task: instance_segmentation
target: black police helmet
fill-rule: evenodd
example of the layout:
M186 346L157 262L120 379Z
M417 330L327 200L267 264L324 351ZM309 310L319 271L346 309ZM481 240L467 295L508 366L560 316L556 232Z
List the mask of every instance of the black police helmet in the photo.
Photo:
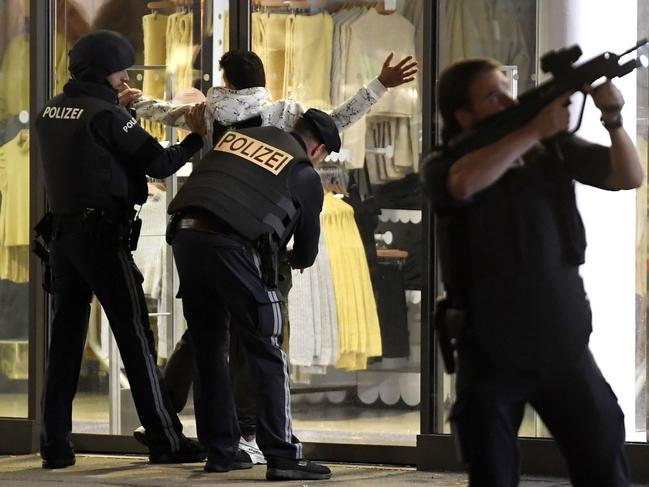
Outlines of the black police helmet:
M79 39L69 53L70 60L69 69L73 77L78 80L87 81L103 82L108 75L131 67L135 62L135 54L132 46L124 36L116 32L108 30L97 30L86 35Z

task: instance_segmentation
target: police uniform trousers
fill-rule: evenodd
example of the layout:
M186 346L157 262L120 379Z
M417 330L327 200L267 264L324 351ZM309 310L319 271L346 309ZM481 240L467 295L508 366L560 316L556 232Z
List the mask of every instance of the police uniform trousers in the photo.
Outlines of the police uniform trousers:
M229 364L230 373L236 406L237 415L242 436L256 436L256 388L250 370L249 362L245 345L239 340L239 334L230 334ZM177 343L164 369L164 376L175 411L179 414L186 405L194 374L194 357L195 353L192 342L189 336L189 330L186 330ZM287 297L292 285L291 269L287 259L280 260L278 272L278 290L281 294L281 307L285 333L284 344L286 344L288 328L288 314ZM230 322L230 329L236 329L236 323Z
M42 453L48 457L68 456L70 449L72 402L76 391L87 332L91 298L94 292L103 307L119 348L139 418L146 429L151 452L175 452L181 448L182 426L173 410L167 391L156 364L156 354L143 291L141 286L142 278L130 254L118 241L117 233L97 231L86 224L81 217L60 218L54 217L55 234L50 244L53 296L53 318L45 389L43 398L44 420L42 439Z
M287 357L281 346L283 338L283 320L279 294L274 291L267 290L262 281L259 256L251 247L234 236L223 233L182 229L176 233L172 245L180 280L180 292L191 338L194 344L198 374L195 390L198 402L195 406L199 439L208 449L209 461L228 465L237 451L240 435L228 365L229 333L236 334L247 355L250 372L254 380L257 409L257 441L266 458L302 459L302 445L292 436L292 428L288 362Z
M576 487L628 487L629 475L624 453L625 433L623 413L611 388L602 375L588 349L570 365L555 368L530 371L518 371L494 366L474 346L470 345L459 350L457 378L457 400L453 408L451 421L458 439L463 459L469 466L470 487L513 487L519 484L519 456L517 436L527 402L535 409L553 436L568 465L571 483Z

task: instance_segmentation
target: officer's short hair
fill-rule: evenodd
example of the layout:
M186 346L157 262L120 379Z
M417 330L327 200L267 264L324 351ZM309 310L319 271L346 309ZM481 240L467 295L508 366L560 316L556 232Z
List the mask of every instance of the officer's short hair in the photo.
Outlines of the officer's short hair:
M258 55L251 51L241 50L232 50L225 53L220 59L219 64L229 82L234 88L238 90L255 87L265 87L266 83L264 67L262 62Z
M292 131L300 136L305 140L309 140L317 144L323 144L324 142L316 132L315 128L311 122L301 116L297 121Z
M459 61L450 65L441 72L437 86L437 100L443 122L442 139L446 142L462 131L455 117L455 112L459 109L470 109L471 100L469 91L476 78L483 72L500 69L501 65L496 60L479 58Z

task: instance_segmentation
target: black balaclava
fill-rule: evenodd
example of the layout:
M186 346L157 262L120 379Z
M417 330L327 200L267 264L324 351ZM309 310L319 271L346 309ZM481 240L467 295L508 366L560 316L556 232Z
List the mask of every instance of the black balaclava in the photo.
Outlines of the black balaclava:
M108 30L97 30L84 36L74 45L69 54L69 69L72 76L75 80L107 84L106 76L130 67L135 63L134 51L128 40L121 34Z

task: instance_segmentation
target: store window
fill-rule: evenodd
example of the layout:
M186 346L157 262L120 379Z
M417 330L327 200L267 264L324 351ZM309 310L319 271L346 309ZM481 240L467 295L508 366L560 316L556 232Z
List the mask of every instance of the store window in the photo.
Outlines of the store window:
M508 80L510 92L515 96L535 86L537 78L537 0L480 0L476 2L466 2L458 0L438 1L438 67L440 71L453 62L471 58L492 58L497 60L503 65L503 72ZM449 413L455 398L455 376L445 374L440 355L437 359L439 364L437 382L440 392L434 409L437 414L436 422L439 426L439 433L450 433ZM527 409L519 432L523 436L543 436L547 434L542 423L533 410ZM444 293L443 288L439 285L438 294Z
M405 445L414 445L419 432L421 291L425 265L421 229L421 199L417 173L421 150L421 75L416 81L392 89L375 104L367 116L342 131L342 149L318 169L326 192L319 255L315 265L303 273L292 271L292 288L288 294L289 331L286 345L292 371L291 380L294 432L302 441ZM251 47L264 62L268 90L273 101L296 99L306 108L339 109L377 76L389 52L394 52L393 64L408 54L421 59L423 28L423 1L365 2L320 1L300 2L252 1L251 28Z
M421 199L417 172L421 154L421 78L385 93L365 118L343 131L343 149L319 169L326 195L320 255L314 267L302 273L293 270L287 310L290 322L284 344L290 360L295 435L305 442L345 442L365 444L414 445L419 431L421 290L425 267L421 223ZM394 52L393 65L407 54L421 59L424 1L350 2L316 0L304 2L254 2L251 6L251 46L264 61L269 101L296 99L306 108L335 109L377 77L388 54ZM74 23L78 35L103 27L125 33L137 52L137 64L130 72L131 86L142 89L145 97L165 102L168 107L197 95L188 88L206 89L223 84L217 62L228 47L229 2L129 2L129 14L115 7L124 1L57 1L58 15L54 53L66 52L76 39L70 30ZM140 214L144 222L141 240L134 257L144 276L144 285L161 368L167 366L175 345L186 328L180 300L175 299L177 280L170 250L164 241L167 205L193 168L190 163L166 181L150 181L150 195ZM138 423L120 360L100 305L94 302L79 388L74 408L74 432L129 434ZM183 137L179 130L157 123L158 118L144 114L139 122L165 145ZM187 435L196 434L191 393L181 416ZM65 56L57 56L55 67L56 92L65 81Z
M29 122L29 2L21 0L11 0L0 3L0 417L28 417L27 382L28 376L29 258L29 147L30 143Z
M647 191L645 185L634 191L609 192L577 184L576 190L579 208L586 228L588 244L586 262L580 269L590 301L593 317L590 347L603 373L616 395L625 415L626 439L632 442L646 442L647 388L646 373L647 281ZM549 51L579 43L583 52L578 64L605 51L622 53L649 33L646 23L649 7L647 0L628 0L617 3L615 9L597 8L588 0L553 0L543 1L483 0L472 3L472 9L481 9L481 15L466 14L466 2L450 1L438 2L439 33L439 68L464 57L492 57L504 64L506 72L517 71L517 75L510 76L512 92L519 95L548 77L538 69L539 57ZM647 118L649 98L646 68L641 68L626 76L614 80L626 100L623 116L625 129L635 142L646 173L648 131ZM437 405L439 432L449 433L448 415L454 398L454 377L441 373L436 382L442 393ZM590 100L586 104L583 123L577 135L594 142L610 146L610 139L599 123L599 113ZM548 436L548 431L535 413L528 409L519 432L520 436ZM581 100L576 95L572 105L574 126L577 121ZM646 48L637 54L648 54Z

